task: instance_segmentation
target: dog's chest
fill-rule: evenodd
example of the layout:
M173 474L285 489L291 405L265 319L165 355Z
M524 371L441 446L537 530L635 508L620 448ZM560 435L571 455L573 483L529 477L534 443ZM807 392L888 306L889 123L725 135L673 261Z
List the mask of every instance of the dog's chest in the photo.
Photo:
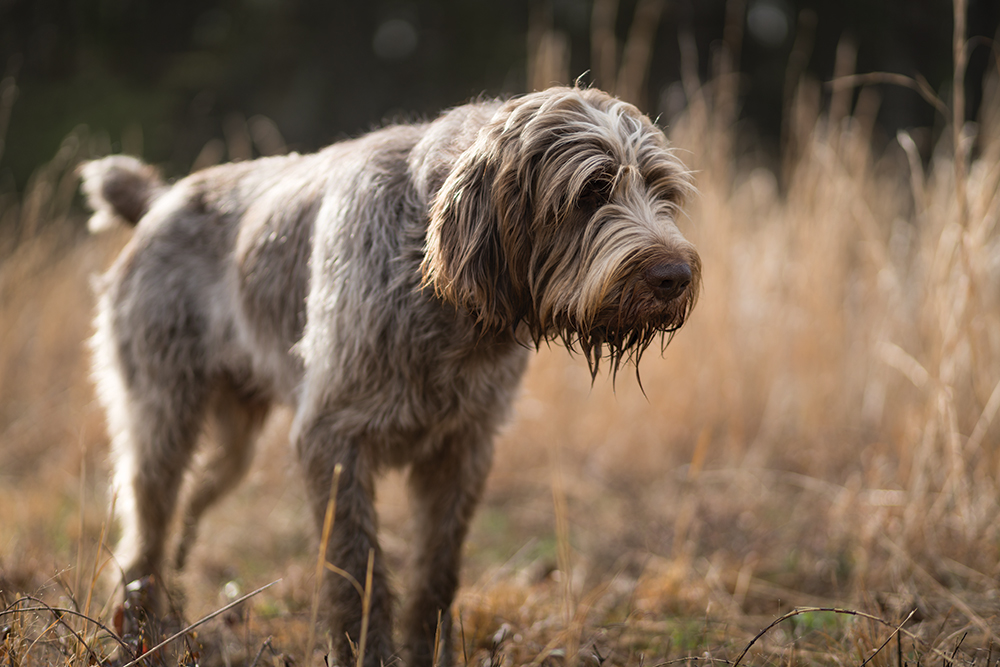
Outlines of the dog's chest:
M409 292L409 298L401 303L388 294L379 301L354 302L326 322L329 346L324 350L308 349L308 358L324 357L330 364L323 370L306 363L307 385L318 393L307 391L303 399L309 404L324 395L322 411L338 423L338 431L356 434L379 452L377 458L385 465L397 466L425 456L450 438L469 438L475 433L491 430L505 417L525 367L529 351L512 340L499 340L476 333L468 320L434 300L429 294Z
M416 353L427 355L420 363L385 369L384 381L367 394L351 391L344 397L350 411L356 413L376 442L381 444L381 457L385 464L398 466L428 455L450 439L479 440L485 434L491 434L506 419L527 363L529 351L522 347L505 345L501 348L468 350L460 357L454 348L429 354L425 348ZM383 358L391 363L392 354Z

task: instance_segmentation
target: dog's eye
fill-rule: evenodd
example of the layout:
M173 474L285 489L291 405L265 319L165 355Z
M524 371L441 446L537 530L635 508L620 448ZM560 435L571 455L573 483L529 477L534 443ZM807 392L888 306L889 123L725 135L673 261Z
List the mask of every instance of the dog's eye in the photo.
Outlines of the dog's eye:
M644 179L649 190L655 197L666 200L671 202L675 202L682 197L682 192L678 185L677 175L670 171L659 169L649 171L644 175Z
M595 210L607 203L610 191L610 185L607 180L600 178L595 178L587 182L581 190L577 198L577 207L581 209L590 210Z

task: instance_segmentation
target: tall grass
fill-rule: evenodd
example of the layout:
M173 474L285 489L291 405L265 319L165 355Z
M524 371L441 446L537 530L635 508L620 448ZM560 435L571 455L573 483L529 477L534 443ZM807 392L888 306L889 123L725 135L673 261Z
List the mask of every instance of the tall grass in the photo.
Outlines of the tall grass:
M1000 92L995 71L987 79L981 119L964 126L959 104L930 154L922 154L906 132L876 151L878 86L835 90L826 104L820 83L790 75L782 173L734 150L740 143L733 117L737 62L731 59L705 84L686 66L687 107L667 131L695 176L699 192L679 223L704 258L704 291L693 316L660 359L648 354L641 370L645 395L625 376L592 384L584 363L559 349L542 349L535 359L512 425L502 437L487 497L469 545L466 581L459 604L462 659L493 664L572 662L599 655L624 665L703 654L732 661L764 623L795 605L854 606L897 624L914 612L895 641L909 663L952 655L963 632L971 633L955 659L974 662L998 627L1000 411ZM38 174L24 194L0 196L0 603L9 604L21 591L85 597L98 538L107 513L103 490L105 435L91 396L83 351L92 305L86 278L106 264L125 238L88 239L73 201L75 161L102 148L80 130ZM258 466L239 502L220 506L191 566L208 572L189 601L197 608L216 605L220 586L241 575L264 583L283 570L291 581L254 623L254 636L273 635L304 646L309 614L309 549L265 549L286 522L265 519L274 513L302 511L272 466ZM811 612L792 617L760 639L747 659L858 664L877 650L892 629L860 618ZM532 34L537 81L564 80L567 42L543 27ZM599 67L626 98L638 92L645 78L619 65L612 33L595 30ZM395 477L380 491L389 558L405 559L406 534ZM637 26L635 42L620 51L641 62L646 34ZM308 522L302 521L286 536L308 543ZM852 74L848 46L837 74ZM603 0L595 3L595 18L615 9ZM240 575L224 564L235 561L256 573ZM657 13L661 4L643 0L640 12ZM726 38L737 53L739 31L731 27ZM885 649L874 662L894 665ZM280 423L268 439L282 440Z
M715 177L730 172L700 157L713 155L711 117L685 116L673 130L674 142L691 150L701 192L690 226L707 266L705 298L683 344L697 349L667 355L672 378L693 378L691 404L671 418L708 426L728 465L771 466L842 482L858 472L863 487L901 492L877 495L884 503L868 516L879 539L931 559L954 558L992 574L996 569L998 430L993 421L1000 403L1000 306L996 222L1000 207L1000 128L997 124L997 76L988 79L981 122L944 135L925 165L905 132L881 156L872 153L873 93L863 90L853 114L828 113L809 117L812 105L800 94L793 112L796 155L783 197L774 176L762 169L738 170L730 181Z
M912 610L923 637L944 640L968 627L986 646L997 634L998 516L1000 373L1000 247L996 230L1000 207L1000 107L997 71L988 74L979 122L964 124L964 57L956 57L954 100L930 99L949 126L926 155L906 132L877 151L878 85L855 89L790 78L782 174L737 153L730 57L706 85L697 81L692 62L686 68L687 107L668 130L696 174L699 192L681 226L698 247L705 265L704 293L691 320L661 361L645 363L642 374L647 400L631 385L590 388L582 369L559 351L540 355L507 446L518 449L500 475L526 477L536 453L554 441L557 460L534 468L556 468L566 483L585 567L598 568L594 554L653 551L634 593L654 608L693 611L708 600L740 614L755 613L770 605L852 601L900 621ZM642 527L603 518L593 498L624 498L618 508ZM838 55L837 76L853 75L853 52L846 41ZM857 82L924 85L900 75L856 76ZM963 2L956 5L956 54L965 54ZM727 29L727 40L738 46L739 31Z

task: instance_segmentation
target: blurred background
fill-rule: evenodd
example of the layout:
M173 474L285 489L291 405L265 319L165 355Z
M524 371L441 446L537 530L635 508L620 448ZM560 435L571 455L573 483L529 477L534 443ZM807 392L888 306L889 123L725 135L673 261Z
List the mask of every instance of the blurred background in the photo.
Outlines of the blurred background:
M650 115L667 123L687 105L682 80L681 36L692 39L688 65L704 80L719 72L727 9L726 0L506 0L372 0L364 2L308 0L177 0L162 3L125 0L0 0L0 66L17 84L17 100L12 109L0 165L0 190L22 189L38 163L52 156L65 136L81 123L108 136L110 150L139 152L174 175L186 173L209 141L238 134L245 119L270 119L291 150L308 151L390 120L426 117L480 95L508 95L575 80L628 95ZM740 72L738 117L764 149L777 153L786 98L803 73L825 82L833 77L838 43L854 44L857 72L885 71L924 77L932 90L940 91L951 79L951 5L940 0L743 0L729 3L729 11L746 17L727 38L738 49L728 66ZM942 119L913 90L887 86L877 115L883 141L901 127L934 128ZM972 0L968 14L969 36L994 37L1000 9L993 0ZM974 119L981 97L982 76L992 57L989 48L975 48L968 65L968 117ZM277 150L277 137L259 122L249 127L263 150ZM528 75L538 57L555 62ZM616 53L632 36L632 50ZM6 83L4 109L12 93Z
M76 168L85 159L120 152L143 156L173 178L222 161L313 149L390 122L421 119L479 96L512 95L578 79L626 98L657 118L699 188L677 223L704 259L704 290L692 317L663 353L643 356L641 389L628 370L593 382L583 360L553 346L535 354L468 541L456 614L462 664L662 664L699 658L733 663L752 642L745 664L907 664L990 665L1000 630L1000 83L997 0L636 0L279 2L0 0L0 565L0 664L91 664L71 626L109 653L115 642L80 618L58 625L26 595L112 624L115 528L107 495L107 435L88 375L94 278L131 238L128 229L87 236ZM199 652L202 664L323 664L321 655L303 656L314 583L315 541L287 437L288 413L270 419L246 482L209 514L174 599L190 620L281 576L282 582L174 650ZM378 488L381 540L396 572L406 563L410 537L404 479L394 472ZM753 639L781 614L802 606L855 610L800 612Z

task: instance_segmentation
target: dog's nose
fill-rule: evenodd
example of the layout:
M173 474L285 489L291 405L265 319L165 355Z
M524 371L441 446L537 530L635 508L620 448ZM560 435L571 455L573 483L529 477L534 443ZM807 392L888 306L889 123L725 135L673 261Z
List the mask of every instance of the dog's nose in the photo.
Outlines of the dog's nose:
M655 296L659 299L666 302L674 299L681 295L690 284L692 279L691 267L686 263L664 263L654 265L648 268L645 273L645 279L652 289Z

